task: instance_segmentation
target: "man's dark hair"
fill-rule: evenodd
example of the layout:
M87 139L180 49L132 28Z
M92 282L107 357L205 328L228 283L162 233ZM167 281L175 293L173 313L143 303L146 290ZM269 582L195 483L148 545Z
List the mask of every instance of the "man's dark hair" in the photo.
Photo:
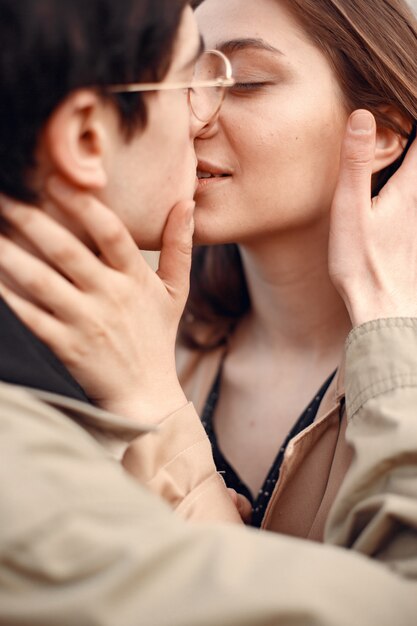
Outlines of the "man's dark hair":
M146 124L146 111L141 94L106 95L105 85L133 82L162 80L169 67L182 12L188 0L0 0L0 192L24 201L33 201L37 198L27 181L27 175L36 165L34 156L40 132L53 111L68 94L79 87L103 86L103 97L111 99L118 110L121 124L128 138L133 130Z

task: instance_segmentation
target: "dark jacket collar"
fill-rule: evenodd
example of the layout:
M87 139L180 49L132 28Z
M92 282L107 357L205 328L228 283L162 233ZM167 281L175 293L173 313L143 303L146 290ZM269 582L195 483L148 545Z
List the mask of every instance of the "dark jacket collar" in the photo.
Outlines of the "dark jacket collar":
M5 382L63 395L73 399L89 402L88 398L83 390L65 367L44 343L38 340L28 328L21 322L4 301L0 297L0 380Z

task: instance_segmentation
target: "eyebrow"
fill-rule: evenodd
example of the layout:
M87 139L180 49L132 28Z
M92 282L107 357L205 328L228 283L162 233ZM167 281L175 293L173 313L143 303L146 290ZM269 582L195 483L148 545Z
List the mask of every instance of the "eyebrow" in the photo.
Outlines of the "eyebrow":
M237 38L235 39L229 40L222 42L216 46L217 49L227 54L228 53L230 54L234 52L242 50L251 49L265 50L272 53L276 55L285 56L283 52L270 44L264 40L260 38Z
M196 63L196 62L204 51L205 49L205 44L202 36L200 34L199 44L198 48L195 54L189 61L187 61L183 67L183 69L187 69Z

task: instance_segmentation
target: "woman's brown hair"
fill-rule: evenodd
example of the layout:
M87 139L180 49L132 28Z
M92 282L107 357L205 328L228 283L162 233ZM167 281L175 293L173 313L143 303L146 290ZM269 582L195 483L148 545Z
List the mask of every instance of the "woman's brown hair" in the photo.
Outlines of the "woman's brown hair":
M289 0L287 5L312 41L322 50L333 66L344 95L347 111L364 108L373 113L379 126L390 129L409 140L403 156L376 177L374 189L376 194L399 167L415 134L417 115L417 22L405 0ZM236 324L250 309L251 304L238 246L233 244L195 248L193 255L193 265L189 298L180 328L180 342L187 347L206 350L225 343ZM393 109L400 114L392 117Z

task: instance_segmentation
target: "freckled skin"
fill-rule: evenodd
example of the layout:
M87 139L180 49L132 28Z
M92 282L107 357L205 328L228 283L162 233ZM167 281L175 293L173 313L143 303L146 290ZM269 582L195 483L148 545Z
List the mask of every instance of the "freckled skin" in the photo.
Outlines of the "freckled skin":
M197 157L232 168L234 175L227 183L212 186L197 196L196 227L196 241L207 243L251 243L276 234L282 236L285 231L306 227L327 216L338 175L340 147L348 116L334 73L325 56L313 46L284 4L276 0L205 0L195 13L208 48L233 38L260 37L284 53L271 71L273 56L265 51L256 56L243 52L231 55L235 71L241 74L248 63L262 74L263 68L268 67L267 78L273 77L273 84L262 90L241 94L232 91L227 95L219 121L215 127L196 141Z
M261 488L281 444L311 399L338 364L350 321L342 300L331 283L328 273L328 251L329 211L338 175L340 149L348 117L338 83L326 58L310 41L281 0L205 0L197 11L197 19L208 47L215 47L230 39L261 38L282 53L244 50L230 55L239 86L228 93L217 124L211 126L195 143L198 158L227 168L234 176L219 183L213 183L197 195L196 243L238 243L252 305L249 314L241 319L230 340L222 372L222 386L214 417L217 437L222 452L254 494Z

